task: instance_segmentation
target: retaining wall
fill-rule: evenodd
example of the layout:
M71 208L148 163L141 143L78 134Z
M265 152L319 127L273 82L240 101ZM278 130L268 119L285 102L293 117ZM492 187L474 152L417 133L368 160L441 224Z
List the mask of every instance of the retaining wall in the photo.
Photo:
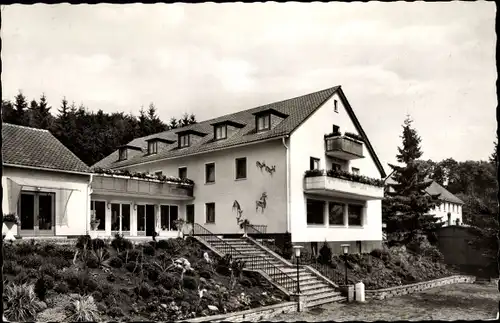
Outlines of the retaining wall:
M424 282L420 282L412 284L393 287L383 289L373 290L365 290L365 297L367 300L372 299L379 299L379 300L403 295L410 294L432 288L445 285L459 283L474 283L476 279L475 276L461 275L457 275L453 276L447 277Z

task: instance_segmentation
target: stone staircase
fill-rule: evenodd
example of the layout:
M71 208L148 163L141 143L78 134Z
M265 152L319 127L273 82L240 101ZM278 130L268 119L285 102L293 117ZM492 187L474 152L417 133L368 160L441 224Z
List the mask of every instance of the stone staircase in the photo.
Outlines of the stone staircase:
M290 293L296 293L297 271L296 266L277 255L265 250L255 243L250 240L242 238L243 239L223 239L209 242L212 247L219 250L229 245L237 251L237 254L233 255L233 259L244 260L246 263L245 267L249 269L256 269L261 270L269 276L274 283L283 287L285 280L293 279L293 287L284 288ZM323 305L328 303L345 301L346 297L342 296L331 283L318 274L304 267L300 267L299 271L300 293L306 296L306 306L309 308ZM288 277L283 277L284 272Z

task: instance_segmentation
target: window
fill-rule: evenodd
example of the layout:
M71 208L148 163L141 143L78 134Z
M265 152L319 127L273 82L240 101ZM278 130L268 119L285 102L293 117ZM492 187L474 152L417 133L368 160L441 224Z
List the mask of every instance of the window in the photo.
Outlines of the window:
M227 126L225 125L220 125L215 127L215 139L217 140L222 139L226 139L227 137Z
M176 227L175 222L178 218L178 206L174 205L161 205L160 210L160 218L161 228L162 230L173 231L177 230L177 225Z
M315 170L319 169L319 167L320 159L318 158L310 157L310 170Z
M335 125L332 125L332 133L339 133L339 126Z
M155 174L156 176L160 176L164 174L163 173L162 171L156 171Z
M126 148L123 148L119 149L119 159L120 161L128 159L127 158L127 150Z
M123 231L130 231L130 204L122 204L112 203L111 206L111 222L112 220L111 230L116 232Z
M103 231L105 230L106 210L106 202L102 201L91 201L91 208L92 216L97 220L99 220L99 224L97 228L97 230Z
M324 209L325 203L324 201L307 199L307 224L314 224L312 225L320 224L324 224Z
M214 183L215 181L215 163L205 164L205 178L206 178L205 182L208 183Z
M189 134L184 134L186 135L180 135L179 138L179 146L180 148L184 147L188 147L190 144L190 139Z
M352 173L356 175L359 175L360 173L360 169L358 168L352 167Z
M332 163L332 170L339 171L340 171L342 167L341 166L340 164L336 163Z
M338 113L338 109L337 102L338 104L337 100L334 100L334 112Z
M363 206L359 205L348 205L348 225L351 226L361 226L362 224L362 214Z
M270 129L270 114L266 115L260 116L257 117L257 131L268 130Z
M334 202L330 202L329 205L329 225L344 225L344 204Z
M187 167L180 167L178 170L178 177L182 179L186 179L187 177Z
M148 154L156 154L158 149L158 142L156 141L149 141L148 144Z
M215 203L206 203L206 223L215 223Z
M236 175L236 179L245 179L247 176L247 167L246 158L237 158L235 161Z

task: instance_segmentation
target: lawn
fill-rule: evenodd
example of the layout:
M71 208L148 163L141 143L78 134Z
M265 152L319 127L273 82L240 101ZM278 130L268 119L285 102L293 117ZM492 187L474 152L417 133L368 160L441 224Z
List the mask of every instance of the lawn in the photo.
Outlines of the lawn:
M110 244L98 239L93 240L81 236L76 246L63 246L47 243L23 242L4 245L4 303L5 315L9 320L34 321L170 321L243 310L283 302L286 297L259 275L243 272L241 263L218 257L193 238L164 240L157 243L153 241L135 246L123 238L115 238Z
M364 303L355 303L344 304L334 303L299 314L295 313L278 316L273 318L273 322L282 321L364 321L435 320L475 320L494 319L497 314L500 298L496 285L464 284L453 284L430 289L419 293L383 300L371 300Z

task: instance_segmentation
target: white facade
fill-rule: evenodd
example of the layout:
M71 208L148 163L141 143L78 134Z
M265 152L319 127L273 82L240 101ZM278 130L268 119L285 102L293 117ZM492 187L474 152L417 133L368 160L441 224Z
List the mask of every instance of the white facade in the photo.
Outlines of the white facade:
M457 203L451 203L446 201L442 201L441 205L437 207L429 212L437 217L443 222L445 223L444 226L453 225L457 225L457 219L459 224L463 224L462 215L462 205Z
M57 236L80 235L86 234L89 227L90 212L89 207L89 193L90 175L75 174L53 171L11 167L3 167L2 185L4 190L2 202L3 213L17 213L21 220L21 225L12 227L14 235L19 235L32 237L43 236ZM4 223L1 231L5 234L7 229Z
M337 180L337 185L346 185L353 188L349 194L343 194L339 192L317 195L312 195L304 193L304 172L310 168L310 157L319 158L319 169L331 169L334 160L326 154L324 135L332 132L333 125L337 125L342 133L348 132L360 135L337 94L335 94L315 112L297 129L293 132L289 140L290 158L290 218L292 238L292 242L320 242L327 241L331 242L352 241L382 241L382 231L381 200L383 196L383 188L345 181ZM346 205L353 204L362 206L362 218L361 225L349 225L347 218L347 207L344 208L344 220L342 225L330 225L328 218L328 203L325 203L325 220L323 224L308 224L306 218L307 198L321 200L327 202L338 202ZM373 178L381 179L381 175L371 155L363 143L363 158L349 160L341 162L342 170L350 172L356 171L361 175ZM364 197L362 192L365 188L373 190L376 196ZM337 112L334 111L337 104ZM348 192L351 188L344 190Z

